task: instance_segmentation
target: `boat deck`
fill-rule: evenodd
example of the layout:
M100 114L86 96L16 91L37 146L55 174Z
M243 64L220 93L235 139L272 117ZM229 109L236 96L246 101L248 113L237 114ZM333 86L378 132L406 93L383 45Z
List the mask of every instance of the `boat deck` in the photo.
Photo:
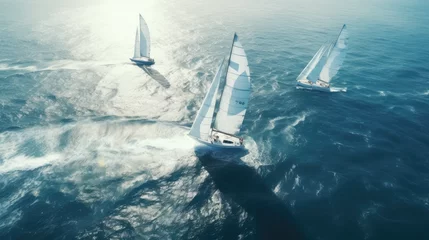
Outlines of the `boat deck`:
M319 80L314 83L311 81L306 79L302 79L297 81L297 86L299 86L306 89L325 91L330 91L330 84Z
M305 79L301 79L303 80L298 80L298 84L299 83L306 85L314 86L318 87L329 88L330 86L330 84L319 80L316 81L316 83L313 83L312 81Z
M219 131L213 128L210 137L211 137L210 142L214 145L221 147L226 147L233 148L242 147L243 145L243 139L236 136Z

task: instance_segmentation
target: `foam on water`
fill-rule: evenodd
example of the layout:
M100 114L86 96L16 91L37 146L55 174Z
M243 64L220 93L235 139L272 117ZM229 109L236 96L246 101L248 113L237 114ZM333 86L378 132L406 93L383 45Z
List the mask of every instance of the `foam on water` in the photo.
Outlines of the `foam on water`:
M40 191L33 187L38 183L40 188L44 188L46 184L56 184L62 193L73 196L80 201L91 204L120 201L122 196L136 187L149 182L169 177L179 169L196 168L197 160L194 151L195 141L186 135L189 129L169 123L155 122L146 123L133 120L120 119L104 121L84 121L62 125L29 128L24 130L0 133L0 145L2 149L0 173L3 177L13 174L21 175L31 170L41 169L39 176L35 179L27 179L25 185L7 201L9 204L3 208L6 212L11 209L12 204L28 193L38 196ZM166 213L166 204L155 204L148 207L142 208L131 205L116 213L115 219L121 216L127 217L132 225L141 226L141 221L156 221L159 225L170 227L179 223L180 217L174 219L175 212ZM140 196L145 199L163 199L167 201L183 203L191 201L196 194L198 184L206 178L208 174L202 174L197 177L190 176L179 179L172 185L165 186L166 189L155 192L147 197ZM243 161L250 165L258 166L258 152L256 144L251 138L246 139L246 146L249 150L249 154L244 157ZM10 219L5 226L9 226L18 220L20 215L8 215ZM215 208L211 206L206 215L212 215ZM172 194L170 201L165 197L166 192ZM30 156L38 148L39 156Z
M305 112L298 116L297 115L295 121L293 122L285 128L282 132L285 134L286 138L289 142L293 142L295 138L294 134L295 130L295 127L299 124L305 121L306 118L312 114L313 113Z
M0 64L0 71L14 70L25 71L38 71L37 66L11 66L7 64Z
M275 128L275 124L277 121L287 118L284 116L279 116L281 117L277 117L273 119L269 120L269 124L266 129L267 130L273 130Z
M17 64L10 65L5 63L6 64L0 64L0 71L19 71L20 73L27 72L51 71L58 70L80 70L97 68L97 67L114 65L123 64L130 64L129 62L121 61L83 61L69 60L63 59L65 60L61 60L50 62L43 62L28 66Z
M158 178L168 174L178 167L191 164L195 159L193 155L193 142L185 135L186 129L172 125L155 123L140 125L124 121L102 122L95 122L89 121L82 123L75 123L62 126L44 127L38 127L24 131L6 132L0 134L3 160L0 168L2 174L15 171L22 171L34 169L44 166L50 166L49 172L56 171L60 168L67 174L66 178L73 182L82 181L97 181L100 177L105 180L118 177L122 177L150 169L149 178ZM95 167L96 175L91 176L83 169ZM30 156L36 147L40 156Z
M3 162L0 166L0 174L15 171L26 171L35 169L41 167L53 164L54 162L58 161L62 158L65 158L58 154L51 154L41 157L30 157L23 155L18 155L18 156L3 160Z
M347 88L332 87L330 88L330 92L347 92Z

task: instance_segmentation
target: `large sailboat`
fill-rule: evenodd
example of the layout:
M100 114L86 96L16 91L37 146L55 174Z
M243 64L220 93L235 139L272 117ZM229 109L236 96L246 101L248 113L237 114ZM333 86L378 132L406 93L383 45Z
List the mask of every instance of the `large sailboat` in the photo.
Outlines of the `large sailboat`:
M219 67L194 121L190 131L189 135L196 139L200 142L210 146L225 148L243 148L243 138L236 136L239 134L246 112L251 92L250 73L246 54L235 33L228 63L225 79L225 84L216 116L214 116L215 112L218 91L221 79L223 66L223 62Z
M139 16L139 26L137 27L135 40L134 55L130 60L134 62L139 65L150 65L148 66L155 64L155 63L154 59L150 58L150 36L149 29L147 24L141 15L140 13Z
M298 77L297 80L297 88L302 88L312 90L316 90L328 92L338 91L338 88L331 88L330 83L332 79L337 73L345 59L348 39L348 33L346 25L343 26L336 40L333 42L322 45L322 46L307 65Z

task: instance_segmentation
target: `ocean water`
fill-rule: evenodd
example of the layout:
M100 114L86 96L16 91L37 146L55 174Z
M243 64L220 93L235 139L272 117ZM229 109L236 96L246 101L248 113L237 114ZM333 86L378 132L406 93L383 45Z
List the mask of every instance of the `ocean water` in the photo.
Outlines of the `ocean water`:
M348 0L193 1L189 0L106 1L0 0L0 239L390 239L428 239L429 205L429 67L429 2L425 0ZM186 135L219 63L228 54L234 31L238 34L248 56L253 90L243 128L247 153L230 152L196 155L194 141ZM350 35L348 54L342 68L331 84L337 87L348 87L346 93L326 93L295 90L295 79L321 45L336 36L343 23L347 23ZM130 64L138 13L142 13L151 29L152 55L157 62L150 71Z

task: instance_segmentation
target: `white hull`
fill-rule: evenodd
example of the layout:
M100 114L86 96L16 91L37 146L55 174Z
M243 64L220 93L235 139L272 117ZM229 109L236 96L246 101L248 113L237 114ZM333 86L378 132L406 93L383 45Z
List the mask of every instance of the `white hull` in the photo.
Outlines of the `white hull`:
M142 57L138 58L130 58L130 60L134 62L138 65L151 65L155 64L155 63L154 59L146 57Z
M227 134L213 129L210 135L209 139L205 140L197 138L195 138L197 141L211 147L218 148L239 149L244 149L244 147L243 143L240 139L239 137Z
M308 84L301 82L297 81L297 83L296 88L299 89L312 90L324 92L347 92L347 88L328 87L324 87L313 84Z
M297 80L297 88L303 88L309 90L314 90L326 92L331 92L330 86L329 84L318 81L315 83L312 82L308 80L304 79L305 80Z
M224 145L220 143L214 143L195 138L197 141L209 147L215 148L218 149L244 149L244 146L236 146Z

